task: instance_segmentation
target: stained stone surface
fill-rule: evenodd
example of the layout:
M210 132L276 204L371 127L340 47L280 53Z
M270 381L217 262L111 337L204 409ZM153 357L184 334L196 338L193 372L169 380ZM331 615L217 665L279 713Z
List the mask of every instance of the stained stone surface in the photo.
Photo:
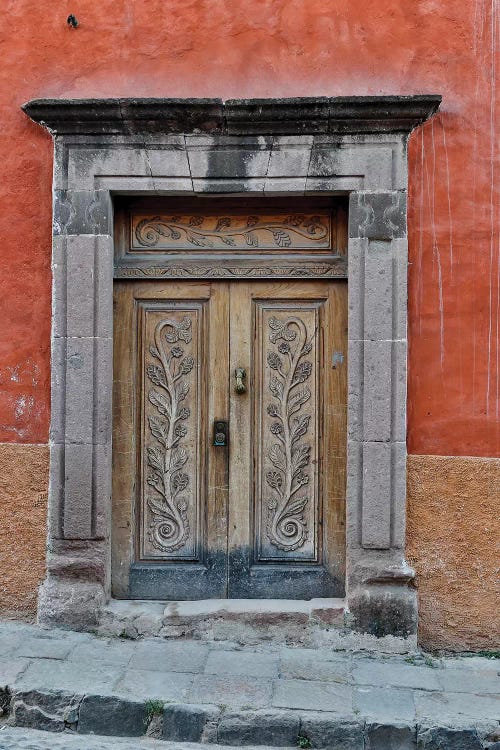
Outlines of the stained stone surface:
M103 739L82 742L74 734L104 734L143 737L148 732L165 738L160 747L168 748L168 740L198 742L242 746L261 744L271 746L297 746L299 736L308 738L314 747L333 747L337 750L417 750L488 749L500 740L500 660L481 657L430 657L417 652L405 655L385 654L363 651L336 651L326 648L294 648L271 643L244 647L232 642L168 641L147 638L135 641L0 622L0 644L4 645L0 666L0 704L5 710L0 723L0 749L93 749L112 747ZM152 740L138 740L132 746L113 739L115 748L157 748ZM34 732L44 728L54 732L47 741Z

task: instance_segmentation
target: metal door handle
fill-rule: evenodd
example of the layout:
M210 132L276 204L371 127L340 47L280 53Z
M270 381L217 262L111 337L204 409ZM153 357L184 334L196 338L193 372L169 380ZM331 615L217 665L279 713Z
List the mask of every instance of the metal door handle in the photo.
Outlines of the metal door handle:
M246 373L245 369L241 368L237 368L234 373L236 381L235 388L236 393L241 394L246 393L247 389L245 382L246 377Z

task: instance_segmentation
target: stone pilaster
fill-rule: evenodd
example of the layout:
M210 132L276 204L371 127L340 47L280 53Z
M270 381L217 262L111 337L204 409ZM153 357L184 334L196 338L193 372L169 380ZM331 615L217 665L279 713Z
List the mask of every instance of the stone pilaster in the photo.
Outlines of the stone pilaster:
M416 633L417 617L416 593L412 585L414 574L404 557L406 489L406 433L407 285L406 190L379 192L359 191L351 195L349 223L349 382L347 534L348 601L357 629L380 636L391 634L406 637Z

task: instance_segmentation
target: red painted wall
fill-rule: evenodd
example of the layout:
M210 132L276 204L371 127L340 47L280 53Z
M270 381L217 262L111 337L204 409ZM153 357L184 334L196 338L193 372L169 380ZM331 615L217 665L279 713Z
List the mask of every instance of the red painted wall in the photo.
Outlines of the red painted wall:
M192 96L244 97L318 95L443 93L442 113L410 137L410 318L409 449L412 453L493 456L499 452L499 187L500 165L498 135L500 119L496 81L499 66L500 0L374 0L363 4L341 0L167 0L39 0L4 0L0 36L2 63L0 69L1 135L0 227L2 262L0 293L0 442L47 442L49 416L50 265L52 146L50 137L23 115L19 108L24 101L37 97ZM66 26L66 15L73 12L81 23L76 30Z

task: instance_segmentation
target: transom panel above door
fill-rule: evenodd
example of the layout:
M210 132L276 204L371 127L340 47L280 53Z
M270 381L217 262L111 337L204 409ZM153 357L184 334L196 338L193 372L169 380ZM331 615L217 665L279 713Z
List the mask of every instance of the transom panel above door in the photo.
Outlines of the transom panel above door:
M121 282L115 287L115 347L113 521L113 587L115 596L158 599L245 598L307 598L343 594L346 391L345 341L346 331L346 285L344 281L184 282Z

